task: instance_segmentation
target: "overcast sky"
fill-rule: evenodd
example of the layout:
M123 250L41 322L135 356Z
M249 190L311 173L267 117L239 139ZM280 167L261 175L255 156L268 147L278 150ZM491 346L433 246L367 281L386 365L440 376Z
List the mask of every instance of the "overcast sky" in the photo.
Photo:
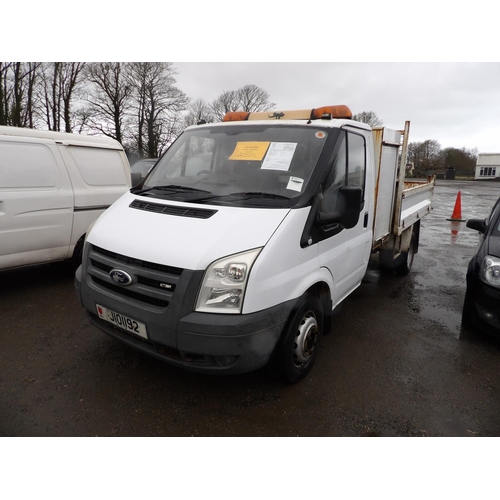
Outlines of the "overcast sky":
M177 86L192 99L202 98L209 103L223 91L236 89L247 84L254 84L269 92L271 102L276 103L275 109L304 109L345 103L353 112L372 111L390 128L403 128L405 120L410 120L410 142L437 140L442 147L477 148L479 152L500 152L500 63L276 63L217 63L173 62L177 72Z
M500 152L500 59L498 49L498 19L489 0L479 0L466 4L441 0L408 0L394 4L360 0L353 2L325 0L301 4L255 0L249 4L227 0L194 3L142 0L140 12L133 8L116 8L114 3L90 0L74 16L64 0L28 1L22 24L22 37L17 22L4 23L2 31L5 43L1 54L4 61L171 61L177 69L177 86L192 99L202 98L209 103L225 90L234 90L246 84L255 84L268 92L277 109L298 109L345 103L355 113L373 110L387 127L400 128L410 120L410 141L437 140L442 147L477 148L479 152ZM12 1L2 8L6 19L16 19L19 5ZM65 22L54 22L56 12L66 15Z

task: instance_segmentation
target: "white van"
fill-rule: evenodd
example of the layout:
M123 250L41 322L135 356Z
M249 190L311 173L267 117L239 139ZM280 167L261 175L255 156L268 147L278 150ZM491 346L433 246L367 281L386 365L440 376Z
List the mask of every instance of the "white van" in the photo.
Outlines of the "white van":
M4 126L0 126L0 270L69 259L79 262L87 228L115 201L131 187L130 167L122 146L115 139Z
M274 374L292 383L307 375L317 355L321 334L331 330L332 310L362 282L372 252L380 252L380 265L394 273L408 274L418 248L421 218L430 212L434 180L408 183L404 180L409 121L403 130L375 129L351 119L353 113L345 106L332 106L308 110L256 113L229 112L222 123L190 126L161 157L142 183L122 196L89 230L82 262L75 275L75 284L90 321L104 332L133 347L180 367L203 373L243 373L269 364Z

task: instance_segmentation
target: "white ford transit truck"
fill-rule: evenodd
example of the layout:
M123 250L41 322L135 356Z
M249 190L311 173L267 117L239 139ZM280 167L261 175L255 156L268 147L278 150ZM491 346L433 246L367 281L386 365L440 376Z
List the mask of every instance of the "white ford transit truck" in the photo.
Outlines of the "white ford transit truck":
M91 323L118 340L177 366L203 373L243 373L268 365L277 377L295 383L309 372L316 357L322 334L330 331L332 311L361 283L371 254L378 251L380 265L401 274L408 274L419 243L420 219L431 210L434 179L409 183L404 182L409 121L403 130L375 129L353 120L349 107L341 105L307 110L257 113L229 112L221 123L189 126L159 160L141 184L127 192L99 218L87 235L82 265L75 274L76 289Z

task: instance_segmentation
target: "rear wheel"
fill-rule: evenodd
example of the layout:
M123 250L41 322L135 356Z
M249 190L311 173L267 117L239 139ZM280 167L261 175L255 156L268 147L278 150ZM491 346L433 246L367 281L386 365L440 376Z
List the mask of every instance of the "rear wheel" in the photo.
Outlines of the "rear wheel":
M381 271L390 273L395 272L399 275L408 275L411 270L414 258L417 241L416 235L413 233L410 240L410 245L407 252L401 252L397 258L394 258L393 250L379 250L379 264Z
M414 259L416 243L416 238L415 234L412 234L409 248L407 252L401 252L400 256L395 260L395 265L394 269L397 274L402 275L407 275L410 273Z
M316 358L323 327L323 309L319 298L313 295L306 294L300 298L289 319L287 325L277 346L270 363L270 369L274 376L289 383L294 383L303 378L309 373Z

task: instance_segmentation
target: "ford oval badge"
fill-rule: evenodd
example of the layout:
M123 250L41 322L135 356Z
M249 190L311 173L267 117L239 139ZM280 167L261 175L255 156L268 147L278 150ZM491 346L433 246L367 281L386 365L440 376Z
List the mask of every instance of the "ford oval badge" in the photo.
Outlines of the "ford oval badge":
M124 271L119 269L112 269L109 273L109 275L114 282L120 285L124 285L124 286L128 285L132 283L132 279L131 275Z

